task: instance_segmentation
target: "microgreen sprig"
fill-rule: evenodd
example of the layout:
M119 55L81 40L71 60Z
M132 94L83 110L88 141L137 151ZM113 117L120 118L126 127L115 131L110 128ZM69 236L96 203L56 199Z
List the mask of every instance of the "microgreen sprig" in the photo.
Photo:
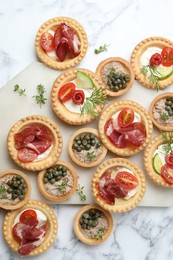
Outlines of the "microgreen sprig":
M160 115L160 119L164 120L165 122L168 118L169 120L169 114L165 113L161 113Z
M76 192L77 192L79 196L81 201L86 201L86 196L83 192L84 186L80 187L80 185L78 185L78 189L77 187Z
M173 132L165 133L163 131L162 136L164 143L164 147L163 145L164 149L164 150L167 156L172 150L173 150L171 144L173 144Z
M87 156L90 161L93 161L94 160L96 156L94 151L90 152L87 152Z
M154 67L150 65L145 65L147 66L142 66L141 71L144 75L144 76L148 78L150 83L158 90L160 89L159 77L163 76L154 68Z
M102 241L103 237L102 237L105 231L105 229L104 228L100 228L97 232L97 235L96 233L95 237L97 240L101 239Z
M26 96L25 92L26 90L25 89L21 89L17 83L14 87L14 92L20 93L18 94L21 96L23 96L21 95Z
M111 45L107 45L105 44L99 47L99 48L94 50L94 53L97 54L101 53L102 52L107 51L107 47Z
M66 188L68 181L68 180L66 177L62 182L62 183L57 186L57 189L62 190Z
M40 106L40 108L43 103L44 105L46 100L48 100L44 97L44 93L46 92L45 88L42 84L38 84L40 85L37 85L37 89L38 95L33 96L33 98L35 98L37 104L41 105Z

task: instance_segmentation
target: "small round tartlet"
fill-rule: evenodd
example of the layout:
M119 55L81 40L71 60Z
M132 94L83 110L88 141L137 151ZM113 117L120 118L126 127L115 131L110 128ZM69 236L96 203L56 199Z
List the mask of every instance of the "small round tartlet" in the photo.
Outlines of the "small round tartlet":
M71 125L81 125L86 124L93 120L100 114L104 107L105 103L100 105L95 105L97 106L93 108L94 110L94 114L86 113L85 111L82 115L81 112L73 112L66 108L65 104L60 101L58 97L58 93L61 87L68 83L72 82L76 79L77 75L77 72L81 72L86 74L92 81L94 85L93 91L97 89L101 89L102 92L105 96L105 92L102 86L102 84L100 80L96 77L94 73L86 69L79 68L81 69L72 69L68 70L65 72L61 73L55 81L54 81L51 92L51 99L52 107L56 115L62 120ZM82 106L86 103L84 101L84 103Z
M134 82L134 76L132 68L130 63L122 58L118 57L112 57L104 60L100 63L99 64L96 69L96 75L101 78L103 84L106 90L106 94L109 96L114 97L121 96L130 90ZM110 72L111 74L113 69L113 76L116 72L117 74L112 80L115 86L117 85L118 87L118 83L117 84L115 83L117 78L120 78L121 80L121 82L119 84L121 84L121 88L120 86L119 91L117 87L115 88L118 90L113 91L108 84L108 80L110 77ZM124 75L121 77L119 76L123 73ZM122 82L124 85L124 88L122 84Z
M86 33L81 25L75 20L69 17L56 17L49 20L42 24L38 31L36 35L35 44L36 52L39 59L42 62L47 66L54 69L59 70L65 70L75 66L81 62L81 61L84 57L87 51L88 45L88 41ZM67 57L64 61L59 61L58 59L54 59L48 56L46 52L42 47L40 43L40 39L42 34L49 31L49 30L54 31L56 30L58 26L62 23L64 23L75 31L79 39L81 44L80 48L80 52L78 56L71 58Z
M99 205L101 207L110 212L112 212L117 213L130 211L138 205L142 199L145 193L146 185L145 177L142 171L136 164L129 160L122 158L113 158L103 162L96 170L93 176L92 181L92 193L95 200ZM121 169L122 167L122 171L126 171L125 170L133 172L133 174L137 180L138 182L137 189L133 195L127 199L115 197L115 201L111 204L106 201L101 195L100 191L99 190L99 184L102 177L104 176L105 172L113 171L117 169ZM114 194L114 186L111 186L112 191ZM107 178L106 176L106 180L107 182Z
M153 182L160 186L167 188L173 188L173 184L171 184L165 181L161 174L155 171L153 159L154 159L155 152L159 146L167 143L165 137L167 137L169 141L170 132L165 132L153 138L149 144L147 146L145 150L144 157L144 166L147 174Z
M39 172L38 177L38 186L41 193L45 198L51 201L64 201L69 199L73 194L76 190L78 182L78 177L76 172L72 165L64 161L59 160L57 163L50 168ZM56 190L56 193L51 192L51 188L52 189ZM47 177L45 177L46 172L47 173ZM46 178L46 179L44 183L44 178ZM54 183L51 183L51 179L52 181ZM63 189L63 185L65 186ZM59 186L59 191L58 189Z
M143 54L148 48L152 48L154 47L162 49L165 47L169 47L173 48L173 42L168 39L161 37L150 37L148 38L147 38L138 43L136 47L134 49L131 55L131 61L132 69L133 69L136 80L144 86L151 89L163 89L169 86L173 83L173 74L172 72L169 76L156 81L159 84L153 84L153 81L146 75L141 71L141 63L140 61ZM150 58L149 56L148 61ZM158 53L158 51L155 52Z
M14 162L23 168L32 171L40 171L51 166L56 163L62 151L63 143L62 136L59 129L55 123L51 120L46 117L38 115L32 115L21 119L14 124L11 128L8 134L7 141L7 147L10 155ZM20 151L15 148L15 145L14 136L19 133L24 129L33 125L39 125L46 129L48 129L51 134L52 142L52 146L50 147L51 149L47 155L46 153L46 157L38 160L29 162L25 162L21 161L18 157L18 151Z
M135 102L130 100L122 100L111 103L105 110L104 110L100 117L98 126L98 130L100 138L103 143L107 148L107 149L116 154L120 156L130 156L134 155L138 153L146 146L150 139L152 134L153 128L152 122L148 113L147 112L142 106ZM139 146L135 146L131 144L127 144L125 148L120 148L113 144L106 135L105 132L105 125L107 121L111 119L113 115L125 108L129 108L131 109L139 115L141 119L141 123L143 123L145 127L146 132L146 136L144 142Z
M150 116L154 125L159 129L165 131L172 131L173 129L173 93L171 92L166 92L155 97L152 102L150 106L149 113L150 111Z
M58 229L58 223L57 218L53 210L44 203L40 201L33 200L29 200L27 204L21 208L7 213L5 216L3 223L2 230L3 228L3 234L4 238L8 245L14 252L18 253L20 245L18 241L13 237L12 229L14 224L14 222L18 214L19 214L23 211L29 209L38 210L40 211L46 216L47 220L47 231L41 244L32 250L27 256L34 256L42 253L48 250L49 248L54 242L55 241Z
M71 158L74 162L80 166L85 167L92 167L98 165L105 157L107 153L107 149L102 143L100 140L99 135L97 130L93 128L81 128L73 133L73 134L70 138L68 145L68 152ZM79 145L76 143L80 142L81 144ZM73 146L77 146L74 150ZM80 146L83 146L83 149L80 148ZM78 149L80 150L78 152L77 148ZM93 141L93 145L91 144Z
M14 169L11 169L0 172L0 184L1 190L4 186L4 191L5 192L1 191L0 205L0 208L3 208L7 210L14 210L20 208L27 203L30 197L31 191L31 187L29 179L27 175L26 175L21 171ZM12 181L12 178L15 183L8 184L7 185L8 181ZM9 194L8 190L11 189L10 193ZM15 198L12 198L14 194ZM22 198L19 197L22 196Z
M97 245L105 241L110 235L112 231L113 227L113 220L111 214L102 208L97 205L93 204L89 204L91 205L87 205L81 208L76 215L74 221L74 231L79 240L89 245ZM86 214L88 214L88 212L92 212L90 214L90 220L95 213L95 211L101 213L101 217L99 217L100 221L98 219L98 225L95 227L90 226L92 227L88 230L84 229L83 230L80 224L81 219L84 213L84 217L87 217ZM94 231L93 237L87 236L84 232L84 231L89 233L90 236L92 232L93 229L93 233ZM106 228L101 226L101 222L105 221L103 222L106 222L102 224L106 224ZM86 219L85 223L87 220L87 218ZM95 221L94 219L93 223ZM88 222L90 221L89 219Z

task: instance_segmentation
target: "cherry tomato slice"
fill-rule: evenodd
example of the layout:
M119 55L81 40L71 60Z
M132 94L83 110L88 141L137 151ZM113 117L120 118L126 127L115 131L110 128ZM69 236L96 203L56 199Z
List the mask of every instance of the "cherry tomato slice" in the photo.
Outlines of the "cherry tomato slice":
M43 49L48 52L53 50L54 48L54 38L50 33L46 32L45 32L41 35L40 42L40 43Z
M30 209L29 209L27 210L26 210L23 212L22 213L19 220L20 220L21 223L25 223L32 219L37 220L37 214L34 210Z
M61 87L58 93L58 97L61 102L66 102L66 101L71 99L73 95L74 91L76 87L74 83L70 82L71 83L68 83Z
M157 53L156 53L152 55L150 59L150 65L153 66L157 66L161 64L162 62L162 58L161 54Z
M171 152L167 157L166 155L165 161L166 159L166 164L171 168L173 169L173 152Z
M126 127L128 126L133 122L134 118L134 111L130 108L123 108L119 114L118 117L118 125L121 127Z
M169 66L173 65L173 48L169 47L164 47L162 50L161 55L163 60L162 63L163 66Z
M162 166L161 169L161 175L166 182L170 184L173 184L173 169L172 169L166 164Z
M74 103L78 105L80 105L84 103L84 99L85 95L83 91L81 90L75 90L73 94L73 97L72 98Z
M117 183L121 185L128 190L134 189L138 184L138 181L136 177L128 172L124 171L119 172L116 176L115 179L115 180Z
M18 152L18 158L20 161L25 163L26 162L31 162L35 160L38 156L38 153L35 151L29 148L24 148L26 147L19 149Z

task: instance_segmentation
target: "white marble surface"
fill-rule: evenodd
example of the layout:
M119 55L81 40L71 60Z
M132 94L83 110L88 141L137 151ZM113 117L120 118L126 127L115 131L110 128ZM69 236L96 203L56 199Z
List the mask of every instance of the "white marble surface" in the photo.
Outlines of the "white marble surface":
M118 56L129 60L132 51L135 45L145 37L154 36L162 36L173 40L172 25L172 20L173 0L121 0L123 1L113 0L103 1L97 0L14 0L0 0L0 87L22 70L32 62L37 60L34 48L34 42L36 33L41 24L45 21L53 17L62 16L69 16L79 21L85 29L89 40L89 47L86 55L80 66L94 71L98 63L104 59L113 56ZM75 236L73 232L73 219L80 206L61 206L53 206L59 221L59 230L57 238L53 246L45 253L32 259L36 260L47 259L62 259L66 260L70 259L79 260L85 257L86 260L150 260L173 260L173 249L172 245L173 237L173 207L167 208L138 207L132 211L122 214L113 214L114 222L114 228L112 234L106 242L98 246L91 247L81 243ZM12 252L5 243L1 235L0 238L0 260L16 260L21 258ZM93 50L104 43L110 44L108 51L94 56ZM0 222L1 226L5 211L0 210ZM171 92L172 87L168 88Z

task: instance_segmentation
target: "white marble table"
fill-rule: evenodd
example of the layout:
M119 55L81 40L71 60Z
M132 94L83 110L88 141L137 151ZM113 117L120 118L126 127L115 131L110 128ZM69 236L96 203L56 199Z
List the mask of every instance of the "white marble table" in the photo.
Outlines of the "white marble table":
M0 87L22 70L32 62L37 60L34 48L34 42L36 33L40 25L45 21L53 17L62 16L69 16L79 21L85 29L89 40L89 47L86 55L80 66L94 71L98 63L104 59L113 56L117 56L122 57L128 60L135 45L145 37L154 36L162 36L173 40L172 21L173 0L132 0L110 0L106 1L94 0L42 0L38 1L24 0L0 0ZM172 245L173 237L173 207L168 208L144 207L138 207L130 212L122 214L113 214L114 224L114 228L112 234L106 242L98 246L91 247L81 243L75 236L73 232L73 219L80 206L55 205L54 209L59 221L59 230L57 238L53 246L45 253L32 259L37 260L46 259L62 259L66 260L70 259L79 260L83 258L87 260L151 260L173 260L173 249ZM21 258L12 252L8 247L0 235L0 260L16 260ZM108 51L94 56L93 50L104 43L110 44ZM0 226L6 211L0 210ZM4 162L0 161L0 171ZM173 91L171 86L168 91ZM3 127L3 121L0 126ZM24 259L31 259L27 257Z

